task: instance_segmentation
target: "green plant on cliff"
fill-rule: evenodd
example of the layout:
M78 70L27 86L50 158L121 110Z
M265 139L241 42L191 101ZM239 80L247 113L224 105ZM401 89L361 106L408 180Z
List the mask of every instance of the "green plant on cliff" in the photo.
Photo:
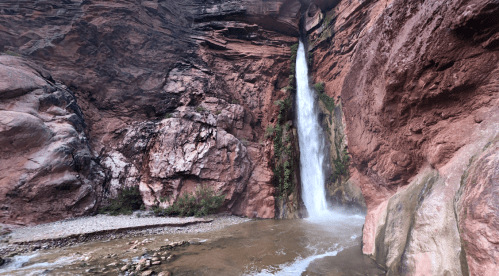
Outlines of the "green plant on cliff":
M289 123L285 123L287 117L288 111L292 106L292 97L288 97L274 102L274 104L279 107L278 119L275 126L268 126L266 132L266 137L270 137L273 136L274 154L273 162L274 166L273 170L274 174L274 183L276 187L278 197L281 198L292 192L292 185L293 159L291 132L291 128Z
M296 61L298 48L299 46L298 42L297 44L292 44L294 45L290 46L291 54L290 59L293 64Z
M323 82L319 82L314 84L314 88L316 89L318 93L323 93L324 91L324 84Z
M122 189L122 190L118 192L118 197L111 200L109 205L99 209L99 213L103 214L107 213L111 215L127 214L125 215L131 214L134 210L138 210L144 205L138 188L139 187L135 186L133 187L126 187Z
M165 209L161 208L157 205L153 207L154 213L159 216L195 216L197 217L204 216L215 213L222 205L225 199L225 196L214 192L212 188L205 185L199 185L194 193L185 193L179 197L172 205Z
M339 140L340 141L335 142L336 157L333 160L333 170L332 175L333 181L341 177L348 177L349 173L348 169L350 161L350 157L346 148L345 146L341 152L341 148L343 141L344 136L341 136Z
M11 51L5 51L5 54L12 56L20 57L21 55L15 52Z
M329 112L332 112L336 106L335 103L334 98L328 96L324 91L325 90L323 82L319 82L314 85L314 86L317 92L318 92L319 98L324 104L326 108Z

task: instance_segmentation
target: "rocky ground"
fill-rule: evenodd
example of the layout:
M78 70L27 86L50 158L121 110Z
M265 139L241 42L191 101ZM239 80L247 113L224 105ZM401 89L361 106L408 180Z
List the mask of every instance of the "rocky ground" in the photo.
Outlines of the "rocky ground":
M40 250L69 246L97 240L111 240L130 237L141 237L146 235L159 234L197 233L213 231L229 226L248 221L250 219L235 216L225 215L213 215L202 219L194 218L163 218L151 217L149 212L138 212L128 216L122 215L114 217L105 215L100 215L92 217L84 217L31 227L26 227L15 229L10 233L0 236L0 256L12 256L17 254ZM52 226L57 226L58 232L47 232ZM78 233L71 231L79 227ZM148 226L146 226L144 220L147 220ZM111 230L109 225L115 225ZM123 225L128 225L128 227L123 227ZM141 225L140 229L136 228Z

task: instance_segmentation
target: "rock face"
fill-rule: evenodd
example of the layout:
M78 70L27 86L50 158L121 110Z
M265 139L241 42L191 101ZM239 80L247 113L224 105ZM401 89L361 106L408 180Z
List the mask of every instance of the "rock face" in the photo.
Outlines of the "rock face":
M498 53L499 7L498 1L433 1L429 2L392 0L388 1L342 1L332 10L325 13L322 25L310 31L314 62L315 82L324 81L326 93L341 102L345 118L345 132L351 157L350 180L361 187L368 209L363 240L363 251L388 269L388 275L491 275L498 270L495 238L497 213L493 196L496 191L494 140L498 132L497 93L499 86ZM482 151L489 142L489 149Z
M273 103L286 95L281 89L288 85L290 46L297 42L301 3L297 0L264 1L260 0L230 1L203 1L199 0L177 1L25 1L3 1L0 6L0 52L21 56L42 66L52 74L54 79L63 83L73 91L86 123L76 130L88 139L88 157L99 161L107 177L97 178L91 185L102 188L103 198L114 197L125 186L139 185L147 207L168 196L172 202L180 194L204 183L227 195L223 208L231 213L255 217L271 218L275 217L274 188L271 159L273 152L271 140L263 136L265 127L275 121L279 110ZM30 215L21 223L34 223L61 218L54 213L54 218L41 217L35 221ZM26 82L25 87L9 89L12 97L31 87ZM39 138L52 136L43 128L39 128ZM23 124L37 125L31 117L22 118ZM50 145L52 140L43 139L37 146ZM8 223L16 220L1 215ZM29 114L40 118L38 110ZM39 206L40 210L45 208L49 214L51 208ZM9 203L5 203L5 208L13 209ZM10 157L4 161L13 163Z
M463 244L466 254L466 258L469 269L472 275L493 275L497 273L497 264L499 248L498 244L499 234L499 219L498 215L499 187L498 189L499 181L498 175L499 169L499 150L498 139L496 135L496 138L486 144L481 153L472 157L469 167L463 176L461 182L461 188L456 207L456 212Z
M38 223L93 213L98 204L105 178L104 170L92 157L87 138L84 132L85 124L82 113L76 102L74 94L63 85L55 82L46 71L22 59L6 55L0 55L0 146L2 150L0 158L0 169L2 173L0 180L0 222L20 224Z

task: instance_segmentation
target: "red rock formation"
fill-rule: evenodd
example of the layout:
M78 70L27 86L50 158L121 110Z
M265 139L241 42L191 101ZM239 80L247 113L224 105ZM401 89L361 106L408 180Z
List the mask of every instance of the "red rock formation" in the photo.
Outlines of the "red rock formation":
M279 90L287 85L289 65L289 46L297 41L299 16L301 5L298 0L265 1L257 0L208 2L199 0L179 1L85 1L81 2L53 1L37 2L26 1L3 1L0 5L0 51L19 54L42 65L52 73L55 79L65 84L75 92L86 122L85 130L92 150L91 156L100 159L109 176L104 188L106 196L114 196L123 186L140 185L147 207L166 195L172 198L196 185L206 183L227 194L224 208L236 214L269 218L274 217L274 192L270 159L273 147L263 136L265 126L274 121L278 111L273 103L285 94ZM167 157L170 150L178 152L185 162L161 160L157 156Z
M498 140L497 138L485 145L483 152L479 155L473 157L470 161L470 166L461 181L462 193L459 198L457 206L457 213L460 231L466 253L466 258L469 269L471 275L493 275L497 274L497 261L499 257L499 219L498 215L499 197L499 153Z
M455 213L454 200L459 200L460 181L469 159L497 134L497 123L498 59L499 4L494 1L394 1L342 1L333 11L327 12L332 25L319 27L313 34L315 81L324 81L328 95L341 98L345 118L348 149L352 157L351 176L362 189L368 209L364 234L364 253L369 254L388 269L390 275L408 274L421 275L466 274L468 269L473 276L498 269L493 260L494 239L482 239L478 242L472 241L469 215L461 224L466 232L460 236ZM464 205L482 204L488 207L491 203L478 203L471 194L465 193ZM475 263L465 260L467 255L480 256ZM473 211L476 220L481 221L478 211ZM495 169L493 163L489 163L486 171ZM475 244L466 246L466 240ZM479 269L480 264L484 265L483 271Z
M22 59L6 55L0 55L0 170L2 174L0 178L0 223L23 224L30 224L58 220L70 217L93 213L99 203L105 177L104 170L93 160L84 131L85 125L81 111L77 104L73 93L60 83L55 83L50 74L37 66Z

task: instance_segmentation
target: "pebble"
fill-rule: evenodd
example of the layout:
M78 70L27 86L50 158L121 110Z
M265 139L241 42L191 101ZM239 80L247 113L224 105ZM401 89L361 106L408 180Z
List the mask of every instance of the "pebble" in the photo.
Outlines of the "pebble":
M181 228L175 227L157 227L148 229L136 230L129 230L118 233L109 233L100 235L88 236L83 239L78 237L55 240L48 242L36 242L27 244L0 243L0 256L12 257L16 255L29 252L36 248L59 248L96 241L109 240L133 237L140 238L147 235L156 235L176 233L198 233L219 230L228 226L249 221L249 219L235 216L225 215L212 216L213 221L209 223L202 223L190 225ZM60 221L55 223L59 229L73 225L71 221ZM109 217L102 215L91 217L94 222L105 221ZM38 229L36 226L29 229L32 236L37 236ZM135 240L129 243L135 250L139 244L139 240ZM82 217L75 220L87 220L87 217ZM167 238L164 242L170 242ZM129 221L135 218L128 218ZM123 219L127 218L125 215Z
M129 264L124 265L123 268L122 266L120 270L123 272L124 272L130 269L131 267L131 265Z
M156 261L151 263L153 264L151 265L160 265L161 263L161 261Z
M160 276L171 276L172 275L171 272L167 271L162 271L164 272L161 272L157 275Z
M149 276L153 274L155 272L151 270L146 270L148 271L145 271L140 275L145 276Z

